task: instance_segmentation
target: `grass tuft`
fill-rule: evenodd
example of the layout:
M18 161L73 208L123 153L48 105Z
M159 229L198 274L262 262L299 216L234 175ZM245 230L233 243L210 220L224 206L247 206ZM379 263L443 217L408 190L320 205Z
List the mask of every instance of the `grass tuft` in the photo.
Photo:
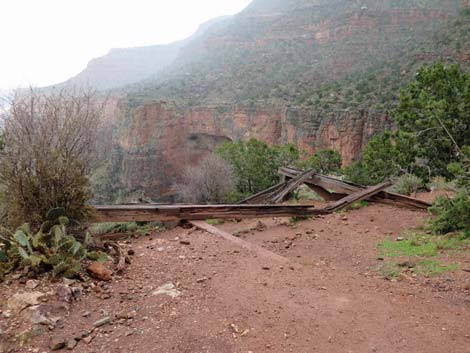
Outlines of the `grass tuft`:
M402 257L415 258L413 262L417 265L409 271L430 277L436 276L442 273L454 271L459 266L456 264L443 264L435 259L430 259L439 255L443 251L455 251L470 248L470 240L458 235L451 236L434 236L427 234L421 234L411 233L406 235L407 240L399 241L394 241L387 239L377 245L382 256L390 258ZM378 272L385 278L392 278L397 277L402 270L397 263L391 261L385 263L378 268Z
M424 243L422 244L418 243L414 240L405 240L398 242L391 241L390 239L387 239L378 245L382 256L390 257L409 256L430 257L438 255L438 249L435 243Z
M417 266L414 270L415 273L423 274L431 277L436 276L442 273L454 271L458 268L457 264L446 265L434 260L428 259L424 259L419 261Z

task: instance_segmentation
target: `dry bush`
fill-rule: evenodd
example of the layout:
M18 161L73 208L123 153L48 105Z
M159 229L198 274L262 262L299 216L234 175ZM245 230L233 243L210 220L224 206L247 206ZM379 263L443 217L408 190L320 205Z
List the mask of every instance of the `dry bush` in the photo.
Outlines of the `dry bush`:
M4 149L0 153L0 182L4 187L4 201L7 205L6 222L9 227L16 227L28 221L33 226L39 225L50 208L64 207L69 218L80 221L90 214L90 209L86 204L91 195L87 174L93 157L97 131L100 123L102 109L94 93L87 91L62 91L46 93L32 89L26 94L15 93L8 113L4 119Z
M231 165L223 159L215 154L212 154L201 161L200 165L188 167L183 174L182 183L174 186L174 189L177 193L181 202L192 203L199 203L206 204L227 202L232 192L233 194L235 187L234 174Z

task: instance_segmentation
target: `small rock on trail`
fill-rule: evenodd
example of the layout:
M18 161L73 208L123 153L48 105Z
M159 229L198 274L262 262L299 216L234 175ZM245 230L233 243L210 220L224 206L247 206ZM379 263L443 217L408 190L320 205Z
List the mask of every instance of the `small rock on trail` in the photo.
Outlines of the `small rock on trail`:
M87 267L87 271L93 278L104 281L111 281L112 279L112 271L110 270L101 263L97 262L93 262Z
M37 305L39 304L39 299L45 295L40 292L30 292L28 293L17 293L12 296L8 301L8 309L14 311L20 311L30 306Z
M111 318L108 316L109 317L105 317L97 321L92 325L96 328L97 328L105 325L110 323L111 322Z
M64 348L65 347L67 343L66 340L60 337L54 337L52 339L50 347L52 351L60 350Z
M181 293L181 292L177 290L174 284L172 283L168 283L161 286L155 291L151 294L156 295L167 295L173 298L175 298L182 294Z
M75 339L71 339L69 340L68 340L66 344L66 348L69 350L73 350L77 345L77 341Z

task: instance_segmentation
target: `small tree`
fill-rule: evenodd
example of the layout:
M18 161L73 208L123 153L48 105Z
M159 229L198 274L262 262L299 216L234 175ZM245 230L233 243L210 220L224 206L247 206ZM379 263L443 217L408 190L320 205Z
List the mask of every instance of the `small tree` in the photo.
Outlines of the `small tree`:
M295 145L291 144L287 144L283 145L274 147L275 161L276 166L279 167L292 166L298 164L300 157L300 153L298 149ZM276 172L277 174L277 169Z
M443 197L438 198L431 209L431 211L437 215L431 222L432 230L438 234L445 234L455 232L462 232L465 238L470 238L470 224L469 220L470 216L470 195L468 191L463 188L454 199Z
M228 142L224 144L219 148L218 153L222 158L229 162L232 166L237 179L237 190L242 194L247 195L255 193L271 186L276 179L276 154L273 149L263 142L253 139L245 143L241 141L233 142Z
M348 180L361 184L368 185L378 184L389 178L408 172L414 161L415 157L413 142L408 136L401 134L388 131L384 133L376 136L371 139L364 150L362 160L351 165L346 168L345 173Z
M301 164L304 169L313 169L317 172L323 174L328 174L337 173L341 171L342 162L342 158L341 154L337 151L329 149L324 149L326 150L321 150L312 155L311 157Z
M279 181L278 170L279 167L291 165L297 163L299 158L299 152L295 146L289 144L281 146L271 147L264 143L255 139L251 139L247 142L240 141L234 142L227 142L220 147L217 152L220 156L231 164L236 178L236 187L238 192L242 195L250 195L270 187Z
M28 94L16 94L12 102L4 124L4 147L0 154L0 183L5 186L4 200L8 204L7 215L8 226L15 227L27 222L35 226L39 225L49 210L58 207L64 207L68 217L79 221L90 214L90 208L85 205L91 196L87 174L94 155L94 147L102 110L96 96L90 92L76 92L64 91L45 93L31 89Z
M457 65L446 66L440 61L431 66L424 67L417 72L415 81L401 92L399 105L393 114L401 132L411 134L416 141L417 157L428 159L431 171L435 175L452 176L447 167L452 162L460 161L463 147L470 145L470 73L466 73Z
M188 167L183 174L183 178L182 183L174 186L175 190L178 194L180 201L190 203L201 203L205 204L220 203L228 201L229 197L235 190L235 186L233 170L230 164L217 155L211 154L201 161L200 165Z

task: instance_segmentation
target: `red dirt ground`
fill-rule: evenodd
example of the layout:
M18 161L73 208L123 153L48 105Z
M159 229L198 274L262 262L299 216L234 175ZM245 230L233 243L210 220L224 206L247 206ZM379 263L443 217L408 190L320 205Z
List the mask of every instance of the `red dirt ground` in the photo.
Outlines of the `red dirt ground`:
M376 270L381 262L376 244L387 237L394 239L404 231L421 226L428 216L425 212L417 212L375 204L355 210L291 224L288 219L263 219L266 229L259 228L258 220L223 223L216 227L231 232L241 232L242 238L290 259L290 263L280 263L240 248L227 241L201 231L178 228L125 242L124 246L136 252L124 276L106 284L95 282L100 291L93 290L71 305L71 310L63 325L35 339L17 352L47 352L52 334L68 338L92 327L93 323L104 316L135 312L131 320L122 319L93 331L91 343L80 341L74 351L84 353L152 352L201 353L246 353L250 352L339 353L396 352L405 353L470 353L470 272L470 251L454 252L444 255L441 259L459 263L458 270L433 278L404 276L394 280L386 280ZM174 299L164 295L151 295L157 288L169 282L175 284L181 295ZM19 288L14 284L8 286L2 283L0 296L3 309L7 297ZM2 316L2 329L13 324ZM181 239L190 240L190 245L180 244ZM90 317L84 317L84 312L90 312ZM246 231L256 227L260 230Z

